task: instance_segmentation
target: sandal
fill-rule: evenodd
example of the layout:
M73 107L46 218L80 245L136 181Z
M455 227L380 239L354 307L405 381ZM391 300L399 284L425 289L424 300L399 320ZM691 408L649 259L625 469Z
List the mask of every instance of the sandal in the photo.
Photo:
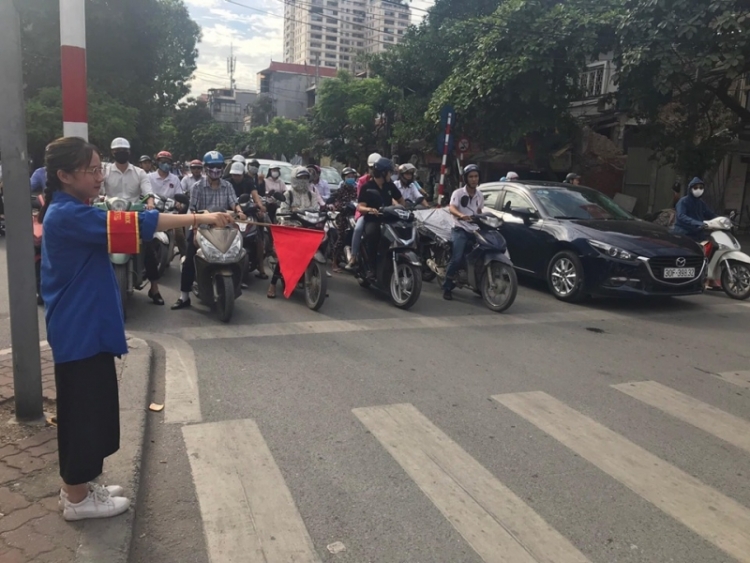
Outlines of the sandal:
M276 290L275 286L270 286L267 292L267 298L272 299L276 298Z
M266 280L270 277L266 274L260 272L256 274L255 277L262 280Z

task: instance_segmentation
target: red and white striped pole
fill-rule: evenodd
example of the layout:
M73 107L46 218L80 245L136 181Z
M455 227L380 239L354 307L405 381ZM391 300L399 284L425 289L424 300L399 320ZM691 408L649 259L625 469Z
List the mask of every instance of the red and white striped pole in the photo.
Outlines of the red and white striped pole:
M441 168L440 179L438 186L438 206L440 203L440 197L442 197L444 193L444 187L447 164L447 159L449 151L449 147L451 130L451 126L453 115L452 113L448 113L447 118L444 144Z
M62 90L63 128L64 136L75 136L88 140L87 89L85 0L60 0L61 58Z

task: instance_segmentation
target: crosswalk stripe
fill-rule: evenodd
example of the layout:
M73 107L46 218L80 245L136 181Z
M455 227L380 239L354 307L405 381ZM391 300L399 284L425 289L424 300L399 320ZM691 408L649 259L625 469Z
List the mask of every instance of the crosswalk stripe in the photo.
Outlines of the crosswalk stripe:
M745 451L750 453L750 422L725 412L673 389L653 381L622 383L612 387L628 395L677 418L725 441Z
M750 371L733 371L731 372L723 372L715 375L718 379L746 389L750 389Z
M194 425L182 428L199 502L210 563L320 563L312 542L281 473L256 423L247 419Z
M541 429L618 481L742 563L750 563L750 510L607 428L543 392L494 395L495 400Z
M585 563L590 561L508 488L410 404L393 405L353 409L354 413L477 553L486 563Z

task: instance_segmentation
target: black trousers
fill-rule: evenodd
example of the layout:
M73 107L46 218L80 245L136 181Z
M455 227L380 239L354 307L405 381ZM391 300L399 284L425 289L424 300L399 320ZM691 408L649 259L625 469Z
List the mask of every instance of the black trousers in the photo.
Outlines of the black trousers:
M103 472L103 460L119 449L120 436L118 383L114 355L103 353L92 357L77 361L55 364L55 378L57 394L58 448L60 475L67 485L80 485L96 479Z
M367 254L368 266L374 272L376 267L377 249L380 237L380 223L377 221L366 221L365 223L363 239L363 244Z
M196 274L195 269L195 258L197 251L197 249L194 243L194 230L191 229L188 234L186 248L185 259L182 265L181 280L181 292L190 292L194 283Z
M156 281L160 278L158 270L158 258L157 252L159 241L155 239L150 241L144 242L144 262L146 274L146 278L150 281Z

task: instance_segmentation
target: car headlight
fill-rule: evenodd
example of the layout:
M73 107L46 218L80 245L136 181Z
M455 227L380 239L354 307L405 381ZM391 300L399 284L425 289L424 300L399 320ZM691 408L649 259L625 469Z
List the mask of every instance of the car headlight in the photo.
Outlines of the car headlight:
M200 247L203 251L204 258L209 262L223 264L232 263L236 261L242 251L242 237L236 235L226 253L223 253L218 249L205 237L200 237Z
M588 243L594 248L602 254L608 257L626 261L633 261L637 259L636 255L617 247L599 241L589 240Z
M127 211L131 204L126 200L122 198L111 198L107 200L107 205L110 210L115 211Z

